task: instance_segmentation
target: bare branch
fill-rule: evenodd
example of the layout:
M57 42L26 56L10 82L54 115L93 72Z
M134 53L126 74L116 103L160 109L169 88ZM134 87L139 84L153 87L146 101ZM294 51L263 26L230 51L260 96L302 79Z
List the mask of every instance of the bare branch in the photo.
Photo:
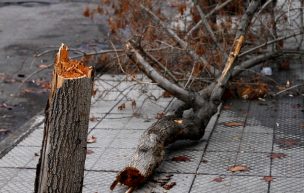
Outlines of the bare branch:
M245 35L247 32L250 23L255 13L258 9L258 7L260 4L260 0L252 0L241 19L240 24L238 27L235 38L233 46L225 65L225 67L220 77L219 77L211 95L211 100L218 101L219 101L224 91L224 87L230 78L231 77L231 73L235 65L235 61L245 40Z
M169 92L178 98L186 103L192 103L195 99L194 95L191 93L171 82L158 73L144 58L144 57L139 53L144 51L143 50L139 50L135 47L134 42L129 41L129 43L127 43L127 49L129 50L129 54L128 55L135 63L139 64L139 66L144 72L144 73L161 87Z
M192 57L194 61L201 61L203 64L208 65L208 61L203 57L202 56L198 56L189 46L188 43L181 39L174 31L167 27L165 23L160 20L158 16L155 15L152 11L145 7L146 6L141 5L141 8L148 13L153 17L154 21L161 25L164 30L180 45L183 49L185 49L188 54ZM210 70L216 74L220 73L219 72L217 69L210 65Z
M206 15L206 19L217 11L221 9L231 2L233 1L231 0L227 0L221 4L216 6L211 12ZM191 28L184 38L185 39L187 39L193 32L194 31L204 22L201 20L192 28Z
M250 49L245 51L238 55L240 56L237 57L241 57L247 54L251 53L256 50L260 48L264 47L268 45L270 45L279 41L289 39L289 38L304 34L304 31L299 31L301 32L298 32L285 36L279 38L266 42L265 43Z
M242 72L244 70L252 67L260 63L275 57L282 55L282 52L269 52L271 53L262 54L252 58L253 59L247 60L245 61L235 67L232 73L232 76L236 76Z
M201 19L201 20L203 24L206 29L207 32L211 37L213 41L220 51L224 54L226 60L227 56L228 57L221 45L220 46L219 42L216 37L207 20L206 17L205 13L203 11L199 5L200 4L196 4L196 7L200 15Z

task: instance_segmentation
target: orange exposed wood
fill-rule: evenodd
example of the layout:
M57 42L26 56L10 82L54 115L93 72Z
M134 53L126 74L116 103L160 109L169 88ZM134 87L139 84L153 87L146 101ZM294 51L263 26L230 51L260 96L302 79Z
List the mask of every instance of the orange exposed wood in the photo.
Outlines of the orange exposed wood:
M85 65L82 61L73 60L69 58L68 48L66 45L62 44L56 56L53 80L53 84L52 89L60 88L65 79L74 79L88 77L86 78L91 78L93 68Z

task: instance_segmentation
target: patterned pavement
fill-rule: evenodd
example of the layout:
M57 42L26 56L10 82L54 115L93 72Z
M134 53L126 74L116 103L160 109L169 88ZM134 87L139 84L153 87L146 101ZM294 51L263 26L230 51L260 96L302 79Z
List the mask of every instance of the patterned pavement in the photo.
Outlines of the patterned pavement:
M205 136L199 141L180 141L168 147L165 160L157 170L152 179L134 192L143 193L149 192L160 193L166 192L175 193L200 193L204 192L217 193L304 193L304 187L304 129L303 125L304 111L303 95L296 97L284 97L265 101L253 101L231 100L226 102L218 114L214 116L207 127ZM84 193L105 193L110 192L109 188L117 172L125 166L136 146L139 138L143 131L156 121L157 113L164 111L169 108L174 99L162 97L163 91L151 83L140 83L124 80L124 76L115 76L105 75L96 79L97 94L92 101L91 116L89 127L89 135L97 138L96 143L87 144L92 153L87 155L85 167ZM39 124L32 132L0 159L0 193L32 193L36 166L39 156L43 132L43 124ZM171 160L179 156L186 156L190 160L183 162ZM118 186L114 192L121 193L126 191L126 187ZM243 167L245 171L231 172L232 167ZM241 124L240 126L228 126L230 122ZM164 189L171 184L176 184L171 188ZM131 104L134 99L136 106ZM125 109L120 105L125 104ZM38 119L43 120L42 115Z

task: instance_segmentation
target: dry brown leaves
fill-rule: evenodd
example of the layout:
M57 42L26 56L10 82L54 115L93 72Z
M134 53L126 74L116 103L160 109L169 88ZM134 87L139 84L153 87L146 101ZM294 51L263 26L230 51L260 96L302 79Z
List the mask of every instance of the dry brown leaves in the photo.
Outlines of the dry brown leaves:
M249 171L249 168L245 165L236 165L228 167L228 169L226 170L233 172L244 172Z
M164 91L162 95L164 98L169 98L173 96L170 92L166 91Z
M94 151L89 149L87 149L86 154L89 155L94 153Z
M233 127L244 126L244 123L242 122L225 122L224 125L228 127Z
M271 176L264 176L263 179L264 181L269 182L273 181L274 178Z
M161 111L162 112L158 112L155 117L156 119L160 119L164 117L165 116L165 112Z
M126 105L127 104L123 103L117 107L119 111L125 110L126 109Z
M88 137L87 139L87 143L96 143L97 138L96 137L92 135L93 136Z
M247 99L250 100L261 98L265 96L268 92L269 90L268 85L263 83L260 83L256 85L241 85L237 86L237 92L239 96L240 97L247 100Z
M176 156L174 157L170 160L177 162L187 162L192 160L187 156Z
M286 154L282 153L272 153L267 157L270 157L272 159L280 159L285 158L288 156Z
M173 188L176 184L176 182L169 182L164 185L163 184L163 188L166 190L169 190Z
M216 182L218 182L219 183L224 181L224 178L222 177L218 177L216 178L215 178L211 181Z
M300 145L300 141L298 139L286 138L288 139L284 138L280 138L280 139L275 140L275 143L279 145L280 148L291 148L298 147Z

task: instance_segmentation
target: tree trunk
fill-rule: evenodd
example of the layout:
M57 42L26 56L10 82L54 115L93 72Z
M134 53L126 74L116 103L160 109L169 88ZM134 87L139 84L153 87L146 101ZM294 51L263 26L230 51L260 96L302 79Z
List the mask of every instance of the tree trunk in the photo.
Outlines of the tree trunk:
M52 86L45 112L45 121L43 142L39 161L36 172L35 189L34 193L82 193L84 167L86 156L86 145L90 106L92 87L92 68L86 66L82 63L68 58L67 46L62 45L57 55L52 80Z

